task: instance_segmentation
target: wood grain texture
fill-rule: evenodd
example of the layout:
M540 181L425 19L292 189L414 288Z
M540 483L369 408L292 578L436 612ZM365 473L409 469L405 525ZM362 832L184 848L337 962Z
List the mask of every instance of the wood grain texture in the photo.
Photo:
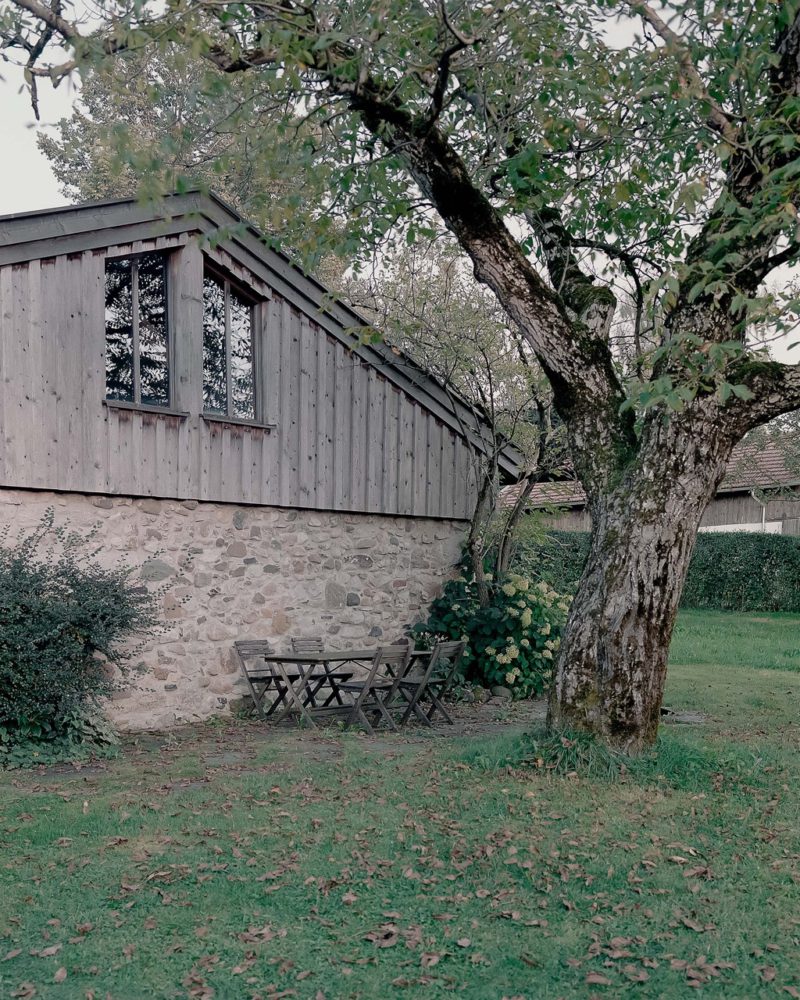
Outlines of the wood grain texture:
M260 361L257 386L262 422L274 424L273 430L202 419L202 252L194 240L163 239L168 265L172 409L188 416L123 409L105 405L104 260L107 252L119 256L120 246L0 267L0 486L35 488L450 518L467 515L468 447L423 406L275 290L262 302L256 354ZM154 240L130 241L123 246L127 253L153 249ZM265 294L262 277L252 283L255 294ZM235 276L241 283L245 276L240 266Z

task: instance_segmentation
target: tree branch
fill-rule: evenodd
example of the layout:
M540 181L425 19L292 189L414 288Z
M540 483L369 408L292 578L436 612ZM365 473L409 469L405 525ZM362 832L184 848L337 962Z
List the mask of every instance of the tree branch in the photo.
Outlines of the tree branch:
M741 436L748 431L783 414L800 409L800 365L788 365L772 361L759 361L745 360L730 372L729 381L745 385L752 395L748 399L732 398L725 407L733 430Z
M670 27L648 3L632 1L629 5L632 12L639 15L659 36L664 42L666 47L675 57L679 67L679 82L684 93L699 100L709 108L706 120L707 125L734 147L738 138L738 127L709 92L693 60L689 49L684 39Z

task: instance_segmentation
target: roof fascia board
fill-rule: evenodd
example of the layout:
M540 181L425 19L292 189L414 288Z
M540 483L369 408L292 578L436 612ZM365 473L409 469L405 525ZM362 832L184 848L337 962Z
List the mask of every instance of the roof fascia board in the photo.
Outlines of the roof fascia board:
M201 203L196 195L166 197L162 205L132 200L64 207L50 212L41 212L0 217L0 248L4 253L13 251L20 261L34 259L41 254L34 246L43 243L50 243L54 249L48 256L69 252L62 249L61 239L71 237L88 241L99 232L140 225L148 225L154 229L153 237L160 235L159 225L171 228L190 213L199 211Z
M69 255L142 241L179 235L197 229L197 220L188 221L184 218L176 218L158 224L157 229L152 221L117 227L113 230L114 238L113 242L109 242L109 234L112 230L102 229L89 233L81 233L30 242L19 247L0 245L0 266L27 263L35 259L44 260L58 256Z

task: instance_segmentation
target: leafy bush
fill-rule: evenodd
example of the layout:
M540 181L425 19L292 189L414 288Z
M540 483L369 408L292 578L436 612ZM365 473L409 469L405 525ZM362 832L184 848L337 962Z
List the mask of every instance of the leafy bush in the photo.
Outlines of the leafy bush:
M448 582L441 597L431 605L427 622L416 625L413 633L424 640L448 639L463 640L467 643L463 664L465 679L479 682L488 686L501 685L509 688L516 699L540 695L548 684L570 600L561 596L545 582L534 584L520 574L511 574L503 580L490 582L490 604L484 608L480 608L474 579L464 576Z
M518 549L514 567L520 573L534 580L544 580L560 593L575 593L589 552L590 537L588 532L554 531L548 533L544 540L537 542L527 542Z
M800 611L800 538L758 533L729 532L699 533L683 594L682 606L686 607L747 612ZM589 534L584 532L552 531L545 541L526 545L518 552L515 568L530 578L544 580L560 592L575 592L589 549Z
M682 604L687 607L754 612L800 612L800 537L755 533L715 533L699 535L684 591Z
M108 720L97 710L71 712L64 717L58 729L39 723L29 723L9 729L0 725L0 768L11 769L47 765L65 762L73 763L91 758L116 756L118 749L118 738Z
M49 511L36 529L11 544L7 530L0 534L0 759L19 759L19 748L39 744L45 757L61 758L63 753L82 744L107 744L102 726L95 718L99 699L119 688L129 675L130 663L138 648L124 645L133 636L143 637L157 631L157 595L131 583L132 568L104 569L97 561L97 552L91 549L94 532L82 535L54 527L53 511Z

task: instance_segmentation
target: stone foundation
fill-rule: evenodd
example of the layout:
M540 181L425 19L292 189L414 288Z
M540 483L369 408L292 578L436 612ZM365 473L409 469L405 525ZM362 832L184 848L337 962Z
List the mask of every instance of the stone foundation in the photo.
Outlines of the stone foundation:
M96 525L104 562L111 565L121 562L140 567L136 573L151 586L169 585L161 601L168 630L147 645L140 659L146 669L133 686L115 696L108 710L113 720L122 729L162 729L227 712L247 692L230 653L235 639L266 638L278 651L288 649L290 635L323 635L328 644L344 648L378 645L399 637L407 626L420 619L458 559L465 528L462 522L174 501L0 489L0 526L11 524L11 537L36 525L49 507L55 508L56 524L84 530Z

